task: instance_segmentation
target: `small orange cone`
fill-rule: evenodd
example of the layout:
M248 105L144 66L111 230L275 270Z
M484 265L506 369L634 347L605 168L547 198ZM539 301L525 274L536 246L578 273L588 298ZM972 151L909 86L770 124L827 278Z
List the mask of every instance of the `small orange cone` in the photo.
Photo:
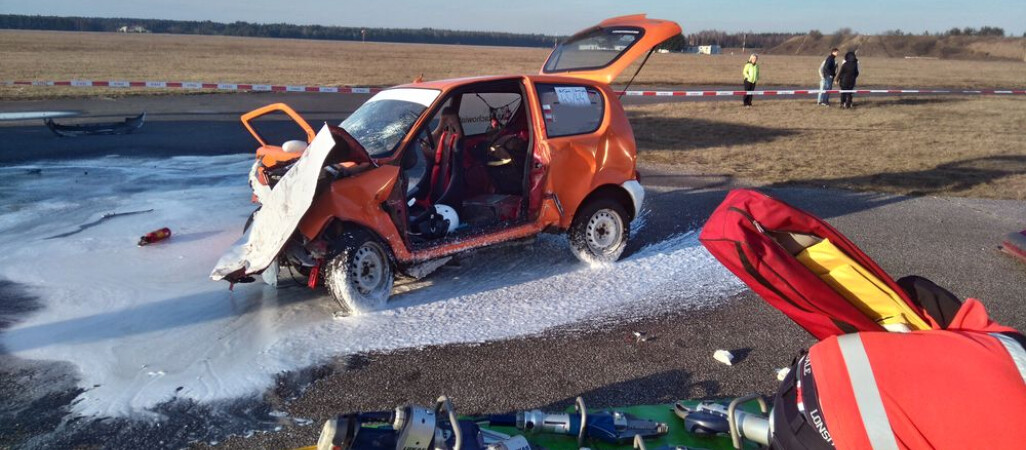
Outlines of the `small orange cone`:
M170 238L172 233L170 229L166 227L153 231L141 237L138 243L138 246L142 246L162 241Z

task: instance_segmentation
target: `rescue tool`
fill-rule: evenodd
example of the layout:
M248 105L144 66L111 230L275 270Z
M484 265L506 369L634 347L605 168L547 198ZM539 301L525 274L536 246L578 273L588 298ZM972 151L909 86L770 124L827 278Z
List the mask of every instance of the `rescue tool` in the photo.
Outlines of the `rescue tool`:
M579 444L583 445L586 440L595 439L613 444L623 444L633 442L635 437L650 438L665 435L668 429L666 424L642 418L619 411L604 411L588 413L582 398L578 397L575 404L575 414L565 413L546 413L539 410L517 412L515 416L503 415L488 416L489 425L500 426L514 424L518 430L530 433L546 433L576 436Z
M316 449L360 450L528 450L562 442L558 449L569 446L575 449L584 445L630 446L638 440L663 438L669 431L668 424L616 410L588 411L582 399L578 398L573 412L545 412L534 410L498 415L457 417L449 399L443 396L439 398L434 408L410 405L397 408L393 411L344 414L325 422ZM651 409L661 411L666 418L670 417L668 408L661 406ZM546 442L539 446L534 442Z

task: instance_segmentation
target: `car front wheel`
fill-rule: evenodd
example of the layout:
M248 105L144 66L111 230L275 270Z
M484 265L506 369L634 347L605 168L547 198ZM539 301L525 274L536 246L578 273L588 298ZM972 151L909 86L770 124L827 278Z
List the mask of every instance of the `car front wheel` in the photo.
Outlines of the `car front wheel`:
M618 260L626 247L630 223L625 208L617 201L606 198L599 198L588 202L579 209L569 230L569 240L572 251L580 260L589 263L606 263Z
M324 276L325 284L330 293L343 309L343 313L358 314L382 308L390 296L394 281L394 272L385 246L366 231L357 230L344 233L340 238L336 246L337 253L326 263Z

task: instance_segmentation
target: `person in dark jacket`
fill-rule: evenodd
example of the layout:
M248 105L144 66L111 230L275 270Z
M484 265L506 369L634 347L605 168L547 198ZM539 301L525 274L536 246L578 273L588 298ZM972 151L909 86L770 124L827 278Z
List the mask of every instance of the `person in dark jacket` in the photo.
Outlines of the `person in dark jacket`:
M849 51L845 55L844 59L838 71L837 80L842 90L854 90L857 78L859 76L858 61L853 51ZM852 93L841 93L841 108L852 108Z
M830 53L825 59L819 68L820 82L820 91L832 90L834 78L836 77L837 67L835 60L839 53L839 49L833 48ZM825 106L829 106L829 93L823 92L819 92L817 100L817 104Z

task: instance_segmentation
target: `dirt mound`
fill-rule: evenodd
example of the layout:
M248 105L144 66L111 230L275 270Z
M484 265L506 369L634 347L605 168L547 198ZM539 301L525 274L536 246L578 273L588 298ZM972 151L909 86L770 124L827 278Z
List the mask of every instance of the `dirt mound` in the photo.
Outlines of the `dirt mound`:
M793 55L821 55L836 47L843 51L856 50L860 56L887 57L915 57L957 59L986 59L1023 60L1026 55L1026 40L1019 38L982 37L964 36L889 35L870 35L839 33L824 35L814 32L806 35L794 37L765 52L770 54Z

